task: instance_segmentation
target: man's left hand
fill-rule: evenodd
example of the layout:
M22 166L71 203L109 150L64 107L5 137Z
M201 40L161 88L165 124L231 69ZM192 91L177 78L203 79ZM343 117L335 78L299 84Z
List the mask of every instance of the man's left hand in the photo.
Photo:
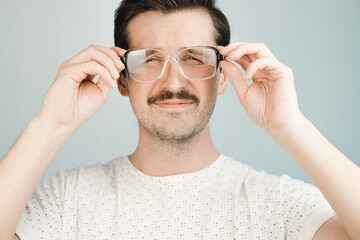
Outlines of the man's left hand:
M228 60L221 61L220 65L236 91L239 100L245 109L250 118L266 131L274 131L290 126L304 118L299 109L294 83L294 77L291 69L278 61L268 48L262 43L251 43L237 42L232 43L225 47L218 47L221 54L227 57ZM238 63L245 71L244 73L231 61ZM248 86L247 81L253 79L253 84Z

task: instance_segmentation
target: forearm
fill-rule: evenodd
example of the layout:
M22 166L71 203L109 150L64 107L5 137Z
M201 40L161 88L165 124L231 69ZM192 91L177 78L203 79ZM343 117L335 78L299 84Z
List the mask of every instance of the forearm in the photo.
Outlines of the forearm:
M47 124L41 119L37 117L30 123L22 135L14 145L10 151L0 163L0 191L1 195L0 202L0 239L10 239L14 234L19 220L28 200L36 186L43 173L57 152L66 141L73 131L69 128L61 127L56 128Z
M302 120L290 127L274 130L268 132L277 143L289 153L304 170L323 194L335 211L341 222L348 232L353 238L360 236L360 179L360 168L345 156L334 146L314 127L312 123L303 117Z

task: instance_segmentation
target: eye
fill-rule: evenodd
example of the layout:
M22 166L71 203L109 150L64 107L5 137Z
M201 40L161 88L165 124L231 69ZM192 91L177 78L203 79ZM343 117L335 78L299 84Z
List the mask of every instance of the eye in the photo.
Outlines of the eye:
M160 56L152 56L144 60L144 64L155 64L162 63L164 62L164 58Z
M193 56L191 56L187 55L189 56L184 56L182 59L183 62L190 64L202 64L203 62L202 60Z
M188 57L189 60L195 60L199 61L197 58L193 57Z
M153 57L148 59L147 58L146 63L158 61L160 60L154 57Z

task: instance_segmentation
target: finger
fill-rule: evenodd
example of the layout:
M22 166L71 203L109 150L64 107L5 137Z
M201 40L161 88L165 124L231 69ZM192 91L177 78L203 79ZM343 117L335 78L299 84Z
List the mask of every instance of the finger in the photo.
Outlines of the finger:
M228 56L232 53L240 49L247 49L249 52L249 54L254 54L258 53L261 54L265 54L264 56L268 54L272 55L271 51L270 51L264 43L260 42L256 43L240 42L235 42L231 43L222 50L222 53L226 54Z
M108 69L103 66L95 61L91 61L91 62L82 63L75 65L71 66L64 70L62 74L64 74L73 80L79 83L80 84L83 80L88 79L88 76L94 76L98 75L105 80L108 86L111 87L115 87L112 76Z
M101 91L105 101L107 100L109 95L110 89L106 82L106 80L105 80L101 77L100 77L97 83L96 84L96 85L100 91Z
M124 65L123 61L120 60L120 57L124 57L127 50L120 48L116 46L115 46L110 49L112 49L117 53L118 57L118 59L121 63L121 69L118 71L121 72L125 69L125 65Z
M226 47L224 46L216 46L216 48L219 52Z
M229 61L225 60L220 62L220 65L223 70L233 86L240 102L242 105L243 103L244 96L248 89L249 88L247 84L243 79L243 75L240 69L233 63Z
M240 58L238 61L235 61L242 66L241 67L245 70L247 69L248 65L252 62L249 57L249 56L246 55L241 57ZM218 49L219 53L223 53L223 52L225 48L224 46L217 46L216 48ZM235 44L232 45L235 46ZM247 43L242 43L245 44ZM238 42L237 44L239 44Z
M246 42L233 42L229 44L222 49L221 48L221 53L224 54L228 55L230 52L235 51L233 50L239 47L239 46L249 44Z
M222 54L226 56L231 60L235 61L239 63L239 59L244 56L248 55L251 61L258 59L257 58L263 57L267 57L276 59L274 55L272 53L267 47L264 43L236 43L231 45L230 45L221 51L221 55Z
M112 49L119 55L117 56L124 57L125 54L127 50L120 48L116 46L115 46L110 49Z
M68 63L72 63L75 64L92 61L95 61L107 68L111 74L113 79L115 79L119 78L119 72L112 58L107 54L99 49L99 46L94 45L90 45L90 46L69 60Z
M255 74L257 72L260 70L265 69L269 71L269 72L275 70L279 70L278 73L283 72L281 71L284 67L281 63L271 58L265 57L261 58L260 58L254 61L249 65L247 69L243 75L243 80L248 81L246 80L250 80Z
M112 47L112 49L116 51L119 57L124 57L127 50L120 48L116 46ZM122 72L125 68L125 65L124 65L123 61L121 61L122 65L122 69L118 72ZM120 58L119 59L120 61Z
M111 57L115 64L118 71L119 72L121 71L124 66L123 65L123 64L120 59L116 51L112 48L105 47L99 46L99 49L103 51Z
M228 57L229 60L233 61L239 64L245 70L246 70L248 66L252 61L248 55L239 56L236 58L230 59L228 56L234 51L235 51L241 46L248 44L247 42L235 42L231 43L225 47L218 47L219 52L223 55Z
M248 55L245 55L241 57L240 58L238 61L234 61L241 65L242 68L246 71L246 70L248 67L252 62Z
M258 57L268 57L276 59L275 57L265 44L261 43L251 43L244 45L240 45L237 49L229 54L229 57L230 59L234 57L235 59L237 56L250 55L255 55Z

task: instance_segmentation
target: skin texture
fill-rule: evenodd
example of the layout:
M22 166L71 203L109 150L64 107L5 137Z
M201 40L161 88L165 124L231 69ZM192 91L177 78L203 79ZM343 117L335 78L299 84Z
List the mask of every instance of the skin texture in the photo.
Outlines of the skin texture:
M165 75L156 82L142 83L128 80L118 74L125 68L118 58L127 51L116 47L110 48L92 45L60 66L58 73L46 96L41 111L32 121L10 151L0 163L0 191L3 195L0 199L0 239L16 239L14 233L22 212L36 185L46 168L60 148L80 125L93 116L106 101L110 89L115 87L113 79L118 79L118 88L123 96L129 96L134 111L139 120L139 143L137 149L129 158L135 167L147 174L155 176L163 176L197 171L213 163L219 155L212 142L209 125L206 120L211 113L217 94L224 93L228 79L236 91L240 104L244 107L250 118L269 134L304 170L322 192L337 214L324 224L315 235L313 239L360 239L360 169L330 143L322 135L301 112L298 106L292 70L278 61L267 47L261 43L246 43L242 42L217 47L222 54L241 65L245 73L230 61L221 61L222 72L212 79L204 81L190 81L182 77L174 61L168 65ZM159 47L171 55L183 47L205 45L215 46L212 33L213 29L210 18L205 12L197 11L181 11L166 15L155 12L150 12L139 15L129 23L130 47ZM186 90L197 96L200 101L198 105L176 101L164 102L158 106L147 105L147 99L160 93L165 89L174 92ZM91 81L95 75L100 75L99 81L95 84ZM250 87L246 83L248 79L255 81ZM165 139L158 136L167 136ZM155 133L161 131L161 135Z
M181 73L175 61L169 61L164 74L159 80L152 82L137 82L128 78L120 77L118 86L122 94L129 97L133 110L139 121L139 143L135 152L129 157L133 164L142 171L152 176L163 176L197 171L209 165L217 159L219 154L214 147L210 136L209 119L213 111L217 95L225 91L227 84L225 77L219 70L213 78L206 80L192 81L185 78ZM128 27L130 48L158 48L169 54L174 54L187 46L216 46L213 36L213 28L211 20L208 14L202 11L191 11L171 14L163 14L156 12L147 12L139 15L130 22ZM147 103L148 98L159 95L162 91L169 91L175 93L182 91L187 91L199 98L199 103L183 104L182 100L176 99L161 101L151 105ZM205 148L209 151L198 151ZM194 20L200 24L193 24ZM138 29L132 32L131 29Z

